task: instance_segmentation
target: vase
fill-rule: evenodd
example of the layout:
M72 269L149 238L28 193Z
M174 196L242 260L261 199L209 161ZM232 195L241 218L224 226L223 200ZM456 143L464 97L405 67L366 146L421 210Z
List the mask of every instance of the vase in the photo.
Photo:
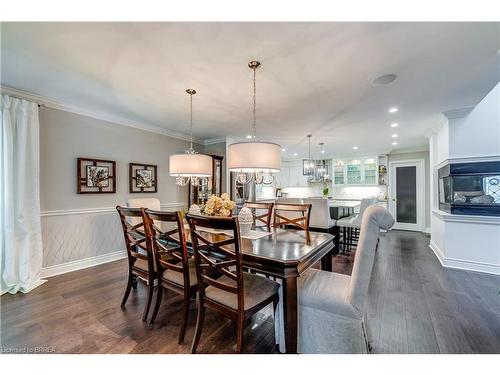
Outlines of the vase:
M238 215L238 219L240 228L240 234L244 235L249 233L253 224L253 215L250 209L246 207L243 207L240 211Z

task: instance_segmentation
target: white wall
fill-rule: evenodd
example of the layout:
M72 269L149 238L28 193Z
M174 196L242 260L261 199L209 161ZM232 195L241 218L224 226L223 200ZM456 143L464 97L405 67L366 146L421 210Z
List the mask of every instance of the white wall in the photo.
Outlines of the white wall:
M431 229L431 240L430 245L443 265L448 267L500 274L500 217L489 217L462 215L453 215L440 211L438 205L438 185L437 170L440 165L449 160L465 162L474 161L475 158L485 158L500 159L500 83L465 117L444 121L429 139L431 167L431 200L432 206Z
M124 254L125 245L115 206L125 204L129 197L157 197L165 208L178 209L187 205L187 189L176 186L173 179L168 174L168 159L170 154L184 151L189 146L186 141L176 139L55 109L40 108L40 168L41 172L40 191L44 253L43 266L53 273L65 265L91 258L109 260ZM76 177L77 157L92 157L116 161L117 175L117 188L115 194L77 194ZM129 194L128 171L130 161L158 165L158 193Z
M499 155L500 149L500 82L467 116L457 119L451 119L449 122L449 158L462 158Z

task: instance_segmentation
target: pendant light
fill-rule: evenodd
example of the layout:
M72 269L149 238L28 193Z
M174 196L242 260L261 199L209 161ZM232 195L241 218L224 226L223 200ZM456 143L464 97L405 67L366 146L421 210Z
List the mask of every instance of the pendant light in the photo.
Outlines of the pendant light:
M196 186L200 183L200 179L210 177L212 174L212 158L208 155L197 153L193 148L193 137L192 130L193 126L192 122L193 114L192 106L193 100L193 96L197 92L192 89L187 89L186 91L190 96L190 148L182 154L174 154L169 157L169 175L176 177L175 185L183 186L187 185L191 180L192 185Z
M237 180L238 184L245 184L255 180L256 183L260 183L272 181L272 177L271 173L279 172L281 168L281 146L275 143L258 141L256 127L256 71L262 63L256 61L252 61L248 63L249 68L253 70L253 125L251 141L234 143L228 146L228 171L238 173ZM247 174L251 174L249 178Z
M314 176L315 172L315 163L313 159L311 157L311 139L312 135L310 133L308 136L307 134L308 140L308 159L303 159L303 175L306 176Z
M325 160L323 159L317 167L317 174L320 179L324 179L324 180L328 178L328 167ZM324 144L322 141L320 144L319 142L320 149L320 153L323 154L324 154L323 146Z

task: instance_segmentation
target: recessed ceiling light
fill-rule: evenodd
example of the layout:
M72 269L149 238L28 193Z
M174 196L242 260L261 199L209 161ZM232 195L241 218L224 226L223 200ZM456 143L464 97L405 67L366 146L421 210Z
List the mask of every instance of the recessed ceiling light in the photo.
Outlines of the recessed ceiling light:
M325 150L320 150L322 151L320 152L324 154L325 152Z
M392 138L397 138L398 136L398 134L392 134Z
M292 155L296 156L299 154L295 153Z
M371 82L373 86L386 85L391 83L395 81L397 77L397 75L395 74L387 74L374 78Z
M394 146L399 144L396 142L392 142L393 147Z
M393 113L398 112L398 108L396 107L392 107L391 109L390 107L388 111L391 113Z
M282 152L285 152L287 150L284 148L282 148Z
M246 138L248 139L252 139L252 135L247 135Z
M397 127L400 125L397 123L392 123L391 126L393 128Z
M353 146L353 148L352 146L353 150L357 150L358 148L358 146Z

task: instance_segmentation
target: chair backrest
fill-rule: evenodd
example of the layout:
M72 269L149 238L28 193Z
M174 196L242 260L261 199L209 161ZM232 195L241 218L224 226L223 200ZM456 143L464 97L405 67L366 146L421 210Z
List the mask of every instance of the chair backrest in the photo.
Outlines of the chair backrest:
M255 226L259 226L259 222L264 224L269 232L270 231L274 202L268 203L260 202L245 202L245 207L249 208L252 212L254 220Z
M142 213L140 208L128 208L117 206L116 208L118 212L122 226L129 262L132 267L137 259L142 259L147 261L149 270L154 270L154 261L152 253L148 249L144 225L142 218ZM135 219L136 224L131 224L131 219Z
M364 213L360 231L360 235L356 252L349 288L349 301L357 310L363 313L364 311L374 260L380 229L390 229L394 223L394 219L390 213L384 208L380 206L371 206L366 209Z
M376 204L378 199L374 198L364 198L361 200L359 213L357 216L354 221L354 224L359 227L361 226L362 220L364 213L368 207Z
M310 227L317 228L327 229L335 225L335 221L330 217L330 208L328 204L328 199L323 197L319 198L308 198L303 200L304 204L311 204L311 212L309 224Z
M160 276L166 270L171 270L183 274L184 286L190 286L188 261L189 259L183 221L181 212L174 212L158 211L146 209L141 209L142 211L144 225L148 248L153 252L157 270ZM170 224L171 229L163 231L158 225L166 222L165 228Z
M144 208L159 211L161 208L159 199L155 198L131 198L133 199L128 199L126 203L128 208ZM142 221L142 218L132 217L129 222L133 225L135 225Z
M205 288L209 286L237 295L238 310L243 312L244 308L242 259L241 250L241 241L240 237L238 219L235 217L228 218L224 217L210 217L187 214L186 217L190 227L190 235L194 253L200 298L205 298ZM203 232L204 228L223 230L228 230L232 232L232 236ZM216 279L217 276L225 276L230 279L231 283L226 283Z
M274 210L274 227L285 225L291 226L307 231L309 230L309 224L311 209L311 204L282 204L276 203Z

